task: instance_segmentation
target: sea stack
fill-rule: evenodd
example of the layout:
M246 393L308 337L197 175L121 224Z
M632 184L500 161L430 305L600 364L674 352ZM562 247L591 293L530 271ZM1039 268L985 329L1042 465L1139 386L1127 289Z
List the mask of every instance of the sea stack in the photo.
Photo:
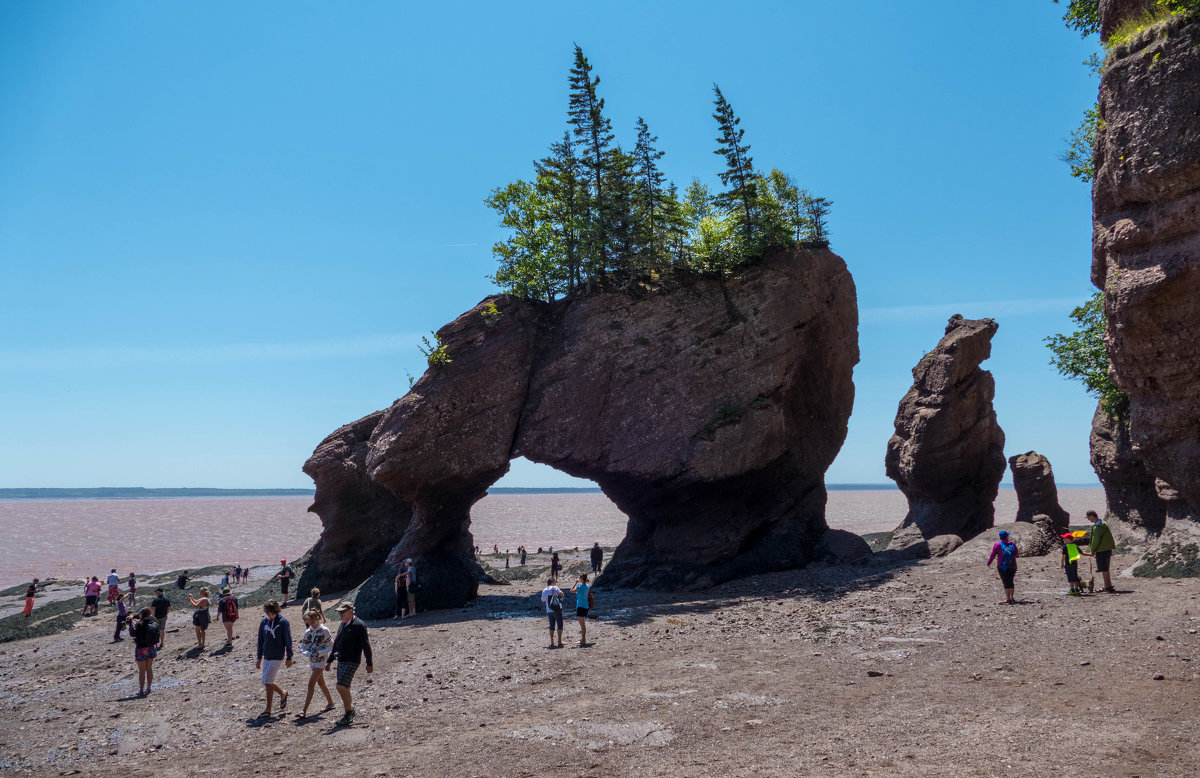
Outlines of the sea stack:
M990 344L998 326L992 319L968 320L957 314L950 319L940 342L913 367L913 386L900 401L895 421L895 433L889 441L885 461L887 475L895 481L908 500L909 512L893 536L887 549L913 556L944 555L994 523L994 500L1005 468L1004 437L993 408L994 382L992 375L978 366L990 356Z
M1110 47L1101 79L1099 109L1102 121L1095 146L1093 197L1093 283L1105 292L1106 338L1115 380L1130 398L1129 430L1132 446L1150 473L1172 485L1194 514L1200 513L1200 424L1200 344L1194 334L1200 315L1200 118L1196 95L1200 93L1200 20L1193 14L1175 14ZM1102 29L1108 31L1145 11L1147 3L1110 0L1101 4Z
M1167 506L1158 494L1155 477L1147 469L1140 456L1133 450L1128 420L1110 415L1099 402L1093 418L1090 439L1090 461L1104 489L1108 516L1152 532L1161 531L1166 524Z
M399 561L412 556L418 569L423 608L459 605L476 594L480 571L471 552L470 509L519 455L595 482L629 517L628 532L599 579L607 585L700 589L747 573L800 567L812 560L826 534L824 474L844 442L854 394L851 372L858 359L856 293L843 259L826 250L797 249L772 256L727 276L689 276L661 289L604 290L547 304L502 295L489 297L437 333L442 350L410 392L381 414L350 426L369 433L361 448L344 444L345 457L366 456L344 465L413 510L410 522L375 570L361 570L360 615L391 615L390 582ZM333 501L319 499L314 506L330 534L339 522ZM305 472L340 471L319 448Z
M1009 466L1018 500L1017 522L1033 522L1035 516L1040 515L1047 517L1054 531L1058 533L1065 532L1069 525L1069 515L1059 504L1056 485L1050 461L1035 451L1031 451L1023 454L1012 456L1009 460Z

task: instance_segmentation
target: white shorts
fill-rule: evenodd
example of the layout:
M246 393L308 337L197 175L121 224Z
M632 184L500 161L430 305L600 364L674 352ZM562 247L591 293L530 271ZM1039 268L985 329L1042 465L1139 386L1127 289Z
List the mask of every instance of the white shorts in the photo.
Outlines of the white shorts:
M274 684L278 673L281 667L284 663L284 660L263 660L262 671L262 683L265 685L270 684Z
M310 660L309 665L310 670L324 670L325 666L325 663L320 661L315 662Z

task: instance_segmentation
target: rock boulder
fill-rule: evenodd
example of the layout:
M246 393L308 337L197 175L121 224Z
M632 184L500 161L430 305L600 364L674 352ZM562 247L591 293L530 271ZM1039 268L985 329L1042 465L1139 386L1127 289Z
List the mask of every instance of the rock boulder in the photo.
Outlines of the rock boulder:
M1069 515L1059 504L1057 490L1051 465L1048 459L1034 451L1010 457L1009 464L1018 500L1017 522L1033 522L1034 516L1039 514L1047 516L1058 533L1065 532L1069 525Z
M1133 450L1128 421L1110 417L1098 403L1093 420L1090 441L1090 461L1105 491L1108 516L1149 531L1160 531L1166 523L1167 506L1157 493L1154 476L1147 470L1139 455Z
M950 319L943 338L913 369L914 384L900 402L895 422L895 433L889 441L885 461L886 471L908 499L909 511L887 548L917 556L950 552L958 543L938 536L952 535L964 541L993 525L993 504L1005 466L1003 452L1004 436L993 409L994 382L990 373L978 367L990 354L990 342L998 327L992 319L969 320L957 315Z
M418 607L454 606L474 596L479 578L469 526L470 508L518 455L594 481L630 518L628 533L601 575L604 584L682 589L704 587L750 572L798 567L812 560L826 531L824 473L843 443L853 399L852 370L858 359L856 294L843 260L828 251L795 250L744 268L731 278L698 277L661 290L603 291L546 305L500 295L489 298L438 332L445 356L372 425L363 466L370 481L413 510L406 529L360 592L367 615L389 609L390 578L402 558L414 557L422 584ZM841 543L837 554L853 557L863 549Z
M1200 117L1195 97L1200 91L1200 19L1179 15L1149 29L1109 52L1101 82L1099 108L1104 123L1097 140L1093 192L1093 283L1105 292L1106 334L1115 380L1130 397L1130 435L1132 444L1149 472L1173 485L1194 514L1200 512L1200 385L1200 345L1193 333L1200 316ZM1102 22L1107 28L1129 14L1135 3L1108 2Z

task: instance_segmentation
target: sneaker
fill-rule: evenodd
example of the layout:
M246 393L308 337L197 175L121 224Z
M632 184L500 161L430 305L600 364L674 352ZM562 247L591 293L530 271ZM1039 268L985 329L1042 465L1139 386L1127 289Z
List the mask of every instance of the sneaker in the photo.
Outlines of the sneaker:
M335 726L341 727L346 726L350 726L354 716L354 711L352 710L347 712L335 722Z

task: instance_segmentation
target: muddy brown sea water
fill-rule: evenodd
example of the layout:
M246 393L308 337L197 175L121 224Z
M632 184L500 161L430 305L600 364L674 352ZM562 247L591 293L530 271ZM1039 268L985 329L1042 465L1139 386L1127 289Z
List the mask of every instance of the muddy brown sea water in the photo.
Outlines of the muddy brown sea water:
M104 574L115 566L123 577L132 571L141 574L220 564L267 565L302 555L316 542L322 528L317 515L307 512L310 497L274 497L270 498L200 498L109 500L0 500L0 526L6 541L0 545L0 586L12 586L34 577L68 579ZM627 517L602 493L500 494L487 496L473 507L471 529L480 550L550 547L564 548L617 545L625 535ZM903 518L907 509L903 495L895 489L830 490L827 508L828 525L862 534L892 530ZM1103 509L1103 491L1097 488L1061 488L1060 501L1078 522L1088 508ZM1015 491L1002 488L996 502L996 522L1011 521L1016 511Z

